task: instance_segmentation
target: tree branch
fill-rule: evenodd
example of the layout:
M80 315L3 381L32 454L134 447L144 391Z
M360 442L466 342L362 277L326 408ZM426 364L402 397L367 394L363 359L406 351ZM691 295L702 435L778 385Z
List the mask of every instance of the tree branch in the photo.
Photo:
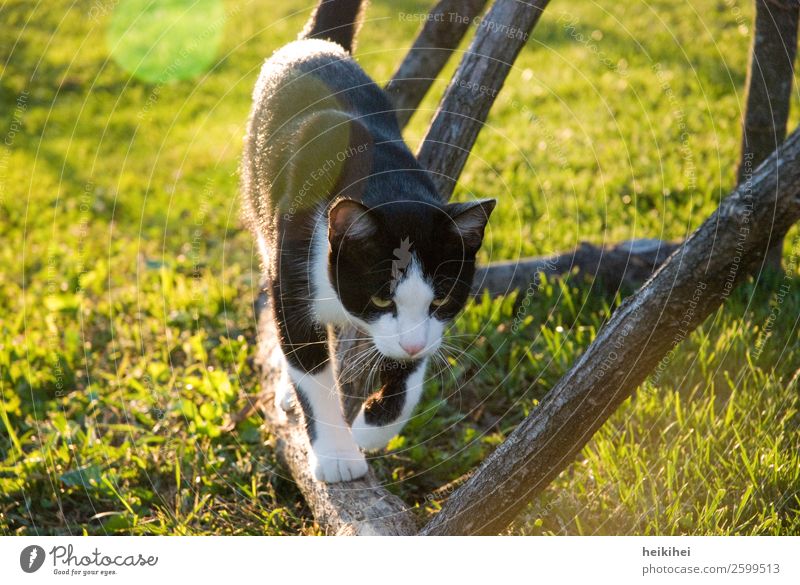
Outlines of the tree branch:
M417 156L423 167L431 171L432 178L443 200L449 199L479 133L516 57L523 47L549 0L496 0L478 27L476 34L447 89L440 103Z
M739 186L703 224L694 232L638 292L624 301L582 356L545 397L538 407L449 499L438 515L423 529L422 534L497 534L517 516L518 512L559 473L625 399L630 396L674 346L678 344L729 296L737 283L759 267L768 249L800 218L800 128L760 166L751 179Z
M751 172L776 149L786 136L797 47L798 23L800 16L800 7L797 0L756 0L753 39L747 78L747 105L743 122L741 156L737 173L739 182L746 181ZM781 269L782 242L778 241L768 255L768 264L774 268Z
M625 242L609 247L600 247L584 242L572 251L549 257L524 258L519 260L493 263L478 268L473 284L473 293L476 297L486 291L493 297L504 295L514 290L523 290L540 282L542 276L555 277L577 272L579 276L590 278L602 284L609 293L614 293L624 286L633 289L642 284L680 245L655 239L640 239Z
M475 17L481 13L488 0L440 0L430 12L412 46L385 89L394 103L398 120L401 128L405 126L413 114L449 59L451 54L458 46Z

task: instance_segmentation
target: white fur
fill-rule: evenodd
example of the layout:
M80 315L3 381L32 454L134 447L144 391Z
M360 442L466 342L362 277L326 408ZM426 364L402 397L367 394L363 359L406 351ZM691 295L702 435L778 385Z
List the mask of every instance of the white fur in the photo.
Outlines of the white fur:
M270 366L281 373L276 385L274 403L284 412L288 412L291 408L294 395L293 387L289 380L288 371L288 364L282 351L275 351L271 357Z
M268 245L263 235L259 231L257 238L257 244L260 255L264 266L269 266L270 254Z
M363 406L352 426L352 433L357 444L365 450L374 450L384 448L392 438L400 432L410 417L421 397L427 364L426 358L421 365L409 376L406 383L405 400L400 416L390 424L383 426L374 426L366 423Z
M297 388L307 400L312 413L316 435L309 454L309 466L315 479L330 483L354 480L367 474L367 464L343 418L333 366L329 363L322 371L316 374L310 374L289 366L289 374Z
M444 323L430 316L430 305L434 298L434 292L430 284L424 279L417 258L413 258L401 281L397 284L393 298L396 308L396 314L386 313L373 323L367 324L367 332L372 338L377 348L383 355L395 359L421 358L429 355L439 348L444 330ZM422 347L419 352L411 354L402 347Z
M327 235L327 220L321 212L315 224L315 230L312 238L310 267L311 271L311 278L314 295L313 308L317 321L322 324L346 325L350 317L348 313L342 304L330 281L329 272L329 241Z

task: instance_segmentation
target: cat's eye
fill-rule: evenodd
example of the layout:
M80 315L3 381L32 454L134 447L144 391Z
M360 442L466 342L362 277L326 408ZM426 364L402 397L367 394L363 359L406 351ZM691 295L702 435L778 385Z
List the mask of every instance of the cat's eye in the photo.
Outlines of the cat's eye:
M383 309L390 307L393 303L393 301L389 299L384 299L380 297L376 296L372 296L370 300L376 307Z
M449 296L445 296L447 297L438 298L433 300L431 304L434 307L440 307L448 303L450 300Z

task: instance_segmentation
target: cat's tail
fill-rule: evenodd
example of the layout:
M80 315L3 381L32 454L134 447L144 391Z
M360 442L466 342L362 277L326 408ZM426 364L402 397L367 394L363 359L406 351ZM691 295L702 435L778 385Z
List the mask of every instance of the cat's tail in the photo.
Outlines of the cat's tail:
M360 16L363 4L361 0L320 0L300 36L301 39L323 39L337 43L352 54L356 34L360 23Z

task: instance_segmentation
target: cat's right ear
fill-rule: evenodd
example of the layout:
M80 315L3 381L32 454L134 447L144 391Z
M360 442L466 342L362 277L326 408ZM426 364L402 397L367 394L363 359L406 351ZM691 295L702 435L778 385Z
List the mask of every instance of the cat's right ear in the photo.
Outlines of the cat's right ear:
M341 199L332 205L329 214L329 225L328 234L330 242L339 241L344 238L355 240L361 240L373 236L377 231L377 224L369 209L359 202L349 199Z

